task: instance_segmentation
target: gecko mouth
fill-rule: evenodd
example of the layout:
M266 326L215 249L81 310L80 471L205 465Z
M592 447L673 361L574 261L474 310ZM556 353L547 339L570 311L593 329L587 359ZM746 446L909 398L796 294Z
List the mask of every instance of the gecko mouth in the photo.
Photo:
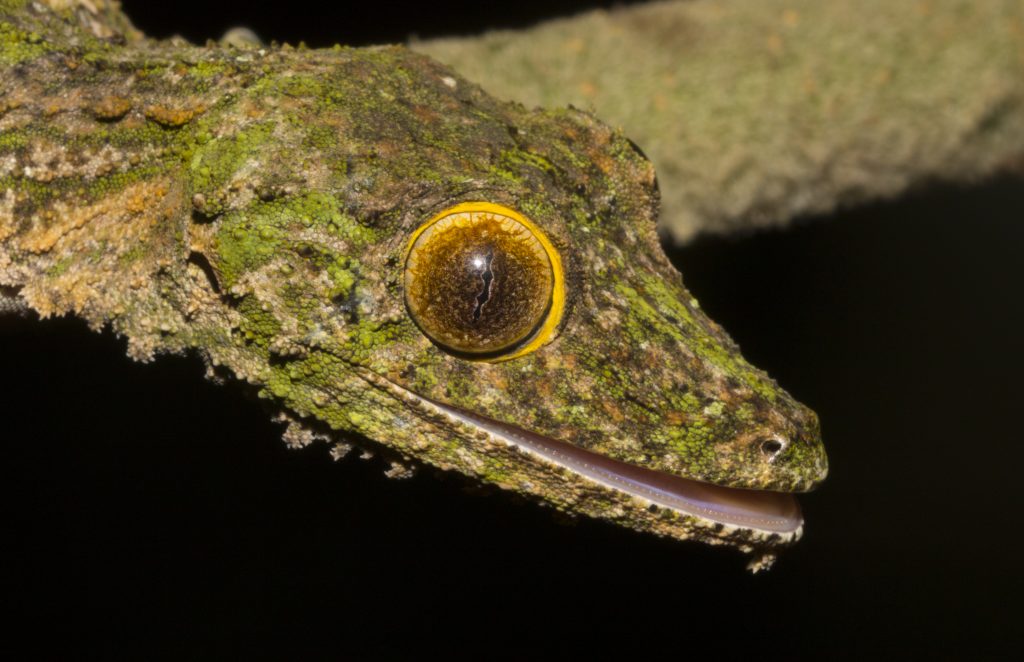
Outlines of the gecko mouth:
M509 444L539 456L603 486L632 495L656 505L718 525L742 528L781 535L786 538L799 536L803 522L798 502L792 494L759 490L724 487L645 468L617 460L498 421L417 395L419 399L462 423L481 430Z

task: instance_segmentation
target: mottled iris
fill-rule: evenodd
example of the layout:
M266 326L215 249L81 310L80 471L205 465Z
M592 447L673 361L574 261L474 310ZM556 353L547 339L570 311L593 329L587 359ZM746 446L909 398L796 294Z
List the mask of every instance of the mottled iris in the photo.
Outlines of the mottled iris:
M549 243L526 221L501 212L493 205L485 205L482 212L463 205L433 219L421 228L411 244L405 266L405 299L411 316L424 333L437 344L454 353L484 356L494 356L512 352L532 339L543 325L551 309L556 282L556 271L548 251Z

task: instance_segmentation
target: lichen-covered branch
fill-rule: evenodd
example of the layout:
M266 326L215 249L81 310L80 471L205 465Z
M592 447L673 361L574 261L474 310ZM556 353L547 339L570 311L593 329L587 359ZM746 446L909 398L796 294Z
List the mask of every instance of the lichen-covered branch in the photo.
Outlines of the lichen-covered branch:
M915 3L886 0L725 0L655 3L610 11L597 11L522 31L495 32L481 37L420 42L412 47L443 61L498 96L547 107L575 104L619 126L650 156L658 172L663 200L662 227L680 241L700 231L728 231L753 225L775 225L804 214L826 212L841 205L892 195L930 179L969 180L982 177L1024 156L1024 4L1018 0L923 0Z

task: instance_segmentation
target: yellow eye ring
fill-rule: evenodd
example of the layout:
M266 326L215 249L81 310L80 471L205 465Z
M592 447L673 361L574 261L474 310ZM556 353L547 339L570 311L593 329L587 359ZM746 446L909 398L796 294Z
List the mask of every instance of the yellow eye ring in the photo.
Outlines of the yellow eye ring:
M560 254L543 231L519 212L501 205L485 202L466 202L444 210L425 222L410 237L405 253L404 268L405 302L411 317L427 337L446 350L470 360L496 362L524 356L553 340L564 313L566 298L564 270Z

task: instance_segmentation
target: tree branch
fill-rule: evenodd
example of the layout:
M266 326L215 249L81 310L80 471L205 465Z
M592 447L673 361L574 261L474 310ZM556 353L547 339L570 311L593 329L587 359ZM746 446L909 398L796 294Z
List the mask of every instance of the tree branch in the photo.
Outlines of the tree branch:
M573 105L592 109L603 119L619 126L655 161L663 198L662 227L680 242L701 231L719 232L783 223L792 218L899 193L916 184L935 179L971 181L1020 160L1024 154L1024 4L1014 0L930 0L921 2L784 0L661 2L611 11L596 11L522 31L495 32L481 37L418 42L413 47L448 64L495 95L541 106Z

